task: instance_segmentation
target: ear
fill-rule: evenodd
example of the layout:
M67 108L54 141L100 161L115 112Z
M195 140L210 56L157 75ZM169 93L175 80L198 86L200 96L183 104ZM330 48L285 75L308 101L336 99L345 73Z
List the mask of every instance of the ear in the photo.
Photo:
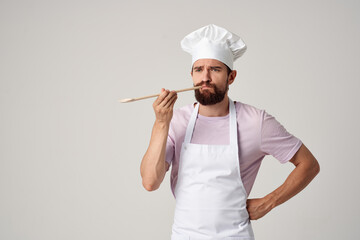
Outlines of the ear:
M229 75L228 79L229 85L233 83L236 77L237 73L236 69L235 71L234 69Z

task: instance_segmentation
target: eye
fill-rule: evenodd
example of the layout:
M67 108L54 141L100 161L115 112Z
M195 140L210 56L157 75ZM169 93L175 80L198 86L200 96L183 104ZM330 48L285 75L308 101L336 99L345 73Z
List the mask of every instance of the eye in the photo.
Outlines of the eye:
M221 71L220 70L216 68L212 68L211 70L217 72Z

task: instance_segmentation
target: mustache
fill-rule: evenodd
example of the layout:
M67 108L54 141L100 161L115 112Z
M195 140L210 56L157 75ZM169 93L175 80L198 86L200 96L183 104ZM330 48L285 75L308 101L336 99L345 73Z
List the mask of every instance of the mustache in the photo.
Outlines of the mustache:
M208 83L210 82L205 82L203 81L193 86L197 87L195 86L201 86L205 85L206 87L210 87L214 88L215 85L213 84Z

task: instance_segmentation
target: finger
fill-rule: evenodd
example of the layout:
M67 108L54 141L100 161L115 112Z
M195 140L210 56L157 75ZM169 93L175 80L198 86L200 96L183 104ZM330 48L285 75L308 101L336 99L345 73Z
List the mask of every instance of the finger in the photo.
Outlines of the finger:
M177 99L177 94L175 93L176 94L172 96L169 100L164 106L166 108L172 108L174 104Z
M161 90L161 92L159 96L155 101L154 103L155 105L159 105L166 97L169 93L169 91L164 89L163 87Z
M164 107L169 101L176 93L177 92L173 91L169 93L163 100L159 105L159 106Z
M169 90L165 90L166 94L167 95L165 95L161 98L159 100L158 106L163 107L168 101L171 97L172 95L170 91Z
M171 103L170 107L173 108L175 104L177 99L177 94L176 97L172 104Z
M171 103L169 106L169 108L173 110L174 106L176 102L177 98L175 98Z

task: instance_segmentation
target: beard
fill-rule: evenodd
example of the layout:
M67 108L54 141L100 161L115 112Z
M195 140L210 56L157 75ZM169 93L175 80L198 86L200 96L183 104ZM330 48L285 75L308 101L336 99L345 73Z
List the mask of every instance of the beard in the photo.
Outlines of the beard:
M195 92L195 97L198 102L202 105L213 105L218 103L222 101L224 98L228 90L228 79L226 82L226 88L223 90L220 89L215 85L208 82L206 82L206 86L209 87L213 88L214 92L215 93L212 93L208 90L203 90L201 94L200 89L196 89ZM203 84L203 82L199 83L194 86L202 86Z

